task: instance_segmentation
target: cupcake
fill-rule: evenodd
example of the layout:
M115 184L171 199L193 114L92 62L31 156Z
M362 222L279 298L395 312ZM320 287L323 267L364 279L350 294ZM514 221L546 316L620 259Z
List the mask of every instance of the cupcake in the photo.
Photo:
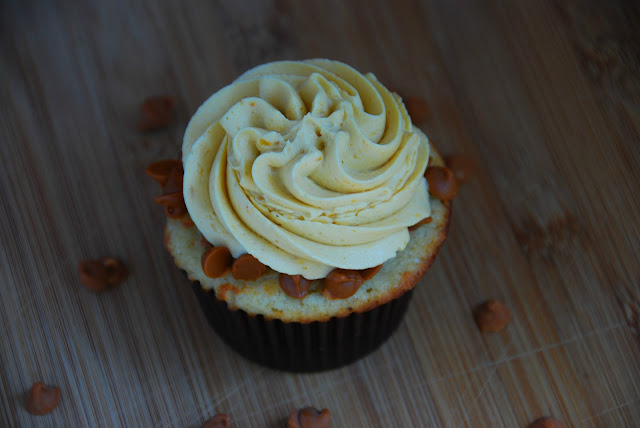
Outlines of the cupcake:
M273 368L291 371L316 371L335 368L357 360L380 346L396 330L407 308L414 287L429 268L446 236L455 181L426 135L413 125L400 97L383 86L372 74L363 75L344 63L321 59L275 62L256 67L210 97L194 114L185 132L181 161L162 161L151 166L147 171L163 185L164 194L156 199L168 214L164 243L179 268L185 272L211 326L227 344L248 359Z

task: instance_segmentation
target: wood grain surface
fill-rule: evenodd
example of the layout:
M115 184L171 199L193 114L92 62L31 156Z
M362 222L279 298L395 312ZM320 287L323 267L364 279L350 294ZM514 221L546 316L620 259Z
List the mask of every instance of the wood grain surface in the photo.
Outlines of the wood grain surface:
M13 1L0 1L0 324L0 426L126 427L197 427L216 412L229 414L235 427L283 427L291 409L308 405L332 410L332 427L525 427L536 417L553 414L568 426L640 427L640 39L638 2L580 1L317 1ZM188 118L207 97L250 67L272 60L324 57L345 61L362 71L370 71L398 92L427 98L432 113L422 127L444 153L465 153L477 159L479 174L456 199L449 237L434 266L418 286L406 320L392 339L370 356L346 368L319 374L296 375L272 371L245 361L228 349L208 326L188 285L162 247L163 212L151 200L159 189L142 171L152 161L177 155ZM124 284L103 294L92 294L78 283L77 262L104 256L120 256L133 272ZM166 130L142 136L136 129L141 100L156 93L176 96L176 122ZM501 298L512 308L513 320L504 332L482 335L473 323L472 307L489 298ZM24 408L23 394L36 380L61 386L61 405L47 416L31 416Z

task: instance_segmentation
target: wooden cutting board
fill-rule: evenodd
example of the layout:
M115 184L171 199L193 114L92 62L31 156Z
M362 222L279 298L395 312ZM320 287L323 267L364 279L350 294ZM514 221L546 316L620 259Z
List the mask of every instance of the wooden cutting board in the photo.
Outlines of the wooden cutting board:
M524 427L535 418L552 414L570 426L632 427L640 425L640 221L640 9L638 3L558 0L545 2L338 1L93 1L80 2L1 2L0 7L0 243L0 426L111 426L196 427L213 414L227 413L236 427L282 427L291 409L308 405L332 410L332 427ZM272 371L245 361L228 349L206 324L189 287L162 247L163 212L151 202L158 188L142 171L152 161L177 155L188 118L209 95L252 66L276 59L326 57L348 62L361 71L370 71L398 92L428 99L430 116L421 126L445 154L464 153L477 160L479 172L456 199L449 237L435 264L418 286L408 314L399 331L378 351L354 365L327 373L298 375ZM79 284L77 262L108 255L123 258L133 273L124 284L106 293L94 295ZM141 100L156 93L176 96L176 121L166 130L143 136L136 130ZM503 333L481 334L472 320L472 307L489 298L503 299L513 311L513 321ZM47 416L32 416L24 410L23 393L37 380L61 386L61 405Z

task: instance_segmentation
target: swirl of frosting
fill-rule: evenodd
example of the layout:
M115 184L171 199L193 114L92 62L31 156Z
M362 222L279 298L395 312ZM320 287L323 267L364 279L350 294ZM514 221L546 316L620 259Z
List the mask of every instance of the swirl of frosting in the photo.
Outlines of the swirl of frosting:
M333 268L364 269L381 264L403 249L409 241L408 227L430 215L427 185L423 175L429 159L429 144L426 136L412 124L400 97L387 89L371 74L364 75L340 62L315 59L269 63L248 71L231 84L214 94L199 108L188 125L183 142L184 198L191 218L205 238L215 246L227 246L235 258L247 252L278 272L314 279L325 277Z

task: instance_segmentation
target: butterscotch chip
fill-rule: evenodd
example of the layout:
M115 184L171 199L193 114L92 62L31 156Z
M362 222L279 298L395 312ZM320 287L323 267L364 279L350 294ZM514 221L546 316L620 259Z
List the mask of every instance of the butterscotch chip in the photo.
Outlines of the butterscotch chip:
M155 180L162 186L162 195L154 198L155 202L163 206L166 215L170 218L181 218L188 212L184 201L183 188L183 179L184 173L182 163L176 160L164 160L152 164L146 169L146 173Z
M483 332L498 332L505 328L508 324L511 317L511 313L508 307L503 302L496 300L490 300L478 306L474 313L474 318L479 329Z
M205 275L211 278L216 278L227 275L231 269L233 258L228 248L224 247L211 247L204 252L201 259L202 268Z
M121 261L114 258L107 257L101 259L102 263L106 267L107 271L107 281L110 286L113 286L119 284L127 278L129 274L128 270Z
M78 268L80 279L83 285L91 290L96 292L103 291L120 283L126 279L129 273L122 262L114 258L107 257L103 259L80 261Z
M411 96L403 100L409 114L413 123L420 123L424 122L428 119L430 112L429 106L425 99L419 97Z
M165 213L169 218L179 218L187 213L187 209L184 201L183 192L178 192L166 194L155 197L154 200L155 202L164 207Z
M550 417L543 417L536 420L529 425L529 428L563 428L563 426L559 421L554 418Z
M145 170L146 174L157 182L162 186L164 186L168 179L171 173L176 169L179 169L183 166L179 160L171 159L167 159L151 163Z
M328 428L331 420L331 415L329 409L318 410L312 407L305 407L307 408L296 409L291 412L288 422L289 428Z
M324 279L323 292L322 290L323 295L329 299L344 299L350 297L355 294L363 283L363 279L358 271L342 269L335 269Z
M183 218L182 220L181 218L181 222L186 228L190 228L195 226L195 223L189 218Z
M201 428L229 428L231 424L230 425L230 420L228 416L224 414L217 414L203 423Z
M474 176L476 172L476 165L472 158L468 156L462 155L452 155L448 157L447 156L446 161L447 167L452 170L458 184L462 184L466 182Z
M250 281L254 281L261 277L267 271L267 267L252 255L248 254L244 254L239 257L233 262L232 269L232 274L235 279Z
M409 231L415 230L416 229L422 225L425 224L431 223L433 220L431 216L430 216L413 225L409 227Z
M95 260L80 261L78 268L80 280L84 286L94 291L101 291L106 290L109 286L107 279L107 269L99 260Z
M445 167L433 166L426 169L425 176L428 183L429 191L432 195L441 200L444 201L452 200L457 195L458 189L458 184L452 171Z
M138 126L140 131L145 132L151 131L163 128L169 125L172 119L172 109L175 103L175 99L170 96L156 96L145 99L141 107L142 116Z
M279 283L282 290L289 296L298 299L302 299L308 294L312 281L308 280L301 275L288 275L280 272L279 279Z
M25 406L28 412L35 415L44 415L49 413L58 406L61 394L60 387L47 385L41 382L36 382L31 387L27 396Z
M359 272L363 280L368 280L372 278L379 272L383 265L379 265L377 266L361 270Z
M162 184L162 190L163 194L175 193L183 191L183 183L184 171L181 163L170 171L164 184Z

